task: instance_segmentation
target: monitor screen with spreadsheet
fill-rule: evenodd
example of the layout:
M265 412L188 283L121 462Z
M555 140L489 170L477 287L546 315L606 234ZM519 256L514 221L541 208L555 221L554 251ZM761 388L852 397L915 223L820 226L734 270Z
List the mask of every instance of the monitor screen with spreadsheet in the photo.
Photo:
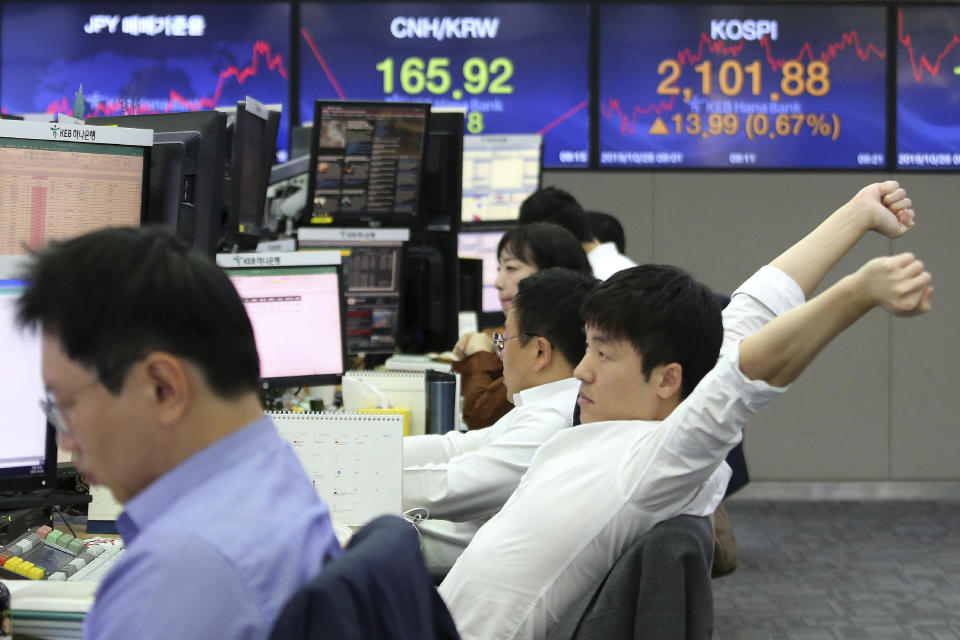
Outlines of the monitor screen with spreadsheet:
M120 129L34 122L0 121L0 255L23 254L30 248L40 248L50 240L63 240L106 226L139 226L145 210L149 152L153 139L152 131Z
M16 270L6 268L14 261L3 257L0 261L0 340L3 356L0 360L0 494L37 490L50 487L56 473L56 449L53 433L37 401L45 394L41 373L41 357L40 337L37 332L19 329L15 324L16 302L25 286L24 282L13 277Z
M464 140L462 177L463 181L461 219L464 224L479 223L496 223L501 225L516 221L522 201L539 188L541 177L543 137L536 134L516 134L512 135L486 135L466 136Z
M242 299L252 324L260 360L260 376L266 386L287 387L338 383L344 370L343 321L340 286L340 267L332 265L291 264L272 263L265 254L218 254L218 264L229 267L229 260L253 262L240 268L227 268L227 272Z

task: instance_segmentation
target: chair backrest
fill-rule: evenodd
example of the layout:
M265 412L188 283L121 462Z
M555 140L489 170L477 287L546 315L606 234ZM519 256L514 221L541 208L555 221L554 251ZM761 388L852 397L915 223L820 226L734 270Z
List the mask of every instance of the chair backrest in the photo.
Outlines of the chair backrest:
M419 537L411 524L396 516L383 516L370 522L354 535L342 555L330 561L316 578L299 590L286 604L273 627L270 640L324 639L455 640L459 638L453 620L427 572L419 545Z
M620 557L600 585L593 591L586 594L564 613L547 635L548 640L628 640L636 638L647 640L688 640L712 637L713 624L713 602L710 581L713 546L713 532L708 518L682 515L660 523L633 543Z

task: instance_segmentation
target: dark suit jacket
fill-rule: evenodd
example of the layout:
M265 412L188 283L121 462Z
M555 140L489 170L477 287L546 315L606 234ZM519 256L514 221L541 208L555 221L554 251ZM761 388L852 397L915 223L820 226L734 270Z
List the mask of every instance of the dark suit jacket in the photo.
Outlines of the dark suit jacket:
M712 528L708 518L682 515L660 523L635 542L622 554L596 591L585 594L569 609L547 635L548 640L695 640L711 638L713 626L713 605L710 581L713 545Z
M419 537L412 525L399 517L383 516L370 522L353 536L344 553L327 564L319 575L295 594L282 610L271 633L270 640L320 639L343 640L455 640L459 638L454 622L426 570L419 544Z

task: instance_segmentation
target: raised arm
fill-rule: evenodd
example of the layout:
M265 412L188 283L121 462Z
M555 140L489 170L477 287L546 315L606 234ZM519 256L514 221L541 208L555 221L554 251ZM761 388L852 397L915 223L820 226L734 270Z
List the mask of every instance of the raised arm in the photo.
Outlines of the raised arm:
M806 297L810 297L823 278L867 231L874 230L890 238L900 237L914 226L914 213L911 200L895 180L869 185L860 190L852 199L838 209L806 236L783 253L770 263L791 277L802 289Z
M856 272L842 279L823 293L804 304L783 314L740 342L739 349L740 370L750 379L765 381L774 386L782 387L793 382L828 343L872 308L879 306L894 315L904 317L922 314L929 310L932 293L931 276L913 254L906 253L893 256L877 258L868 262Z
M730 304L724 311L724 335L723 352L734 347L739 339L752 334L776 316L802 303L811 296L823 278L866 232L874 230L890 238L899 237L913 227L915 214L910 199L895 180L866 186L813 230L769 264L777 269L762 269L736 291Z

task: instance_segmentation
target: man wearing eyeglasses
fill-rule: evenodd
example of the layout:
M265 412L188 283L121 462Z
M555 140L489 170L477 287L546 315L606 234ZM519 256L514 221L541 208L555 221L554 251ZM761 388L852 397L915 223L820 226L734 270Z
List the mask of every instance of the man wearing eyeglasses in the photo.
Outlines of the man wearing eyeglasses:
M516 406L489 428L463 433L451 430L448 434L407 437L404 442L403 507L425 509L427 518L419 523L427 567L437 577L445 574L482 524L497 512L518 485L537 449L557 432L572 425L579 383L573 376L573 367L583 357L585 336L579 310L583 300L597 282L591 277L565 269L551 268L536 273L521 281L506 317L505 330L494 335L495 352L502 358L507 398Z
M48 390L41 404L58 433L58 445L73 452L77 467L91 482L107 486L125 509L116 522L126 547L100 585L83 627L85 639L266 638L278 613L293 593L317 574L328 557L340 554L327 511L293 452L262 411L257 393L260 366L252 329L239 296L226 275L209 260L169 234L155 230L113 228L55 244L35 255L24 279L30 283L17 303L19 323L42 331L42 374ZM265 542L262 528L251 524L251 518L277 524Z

